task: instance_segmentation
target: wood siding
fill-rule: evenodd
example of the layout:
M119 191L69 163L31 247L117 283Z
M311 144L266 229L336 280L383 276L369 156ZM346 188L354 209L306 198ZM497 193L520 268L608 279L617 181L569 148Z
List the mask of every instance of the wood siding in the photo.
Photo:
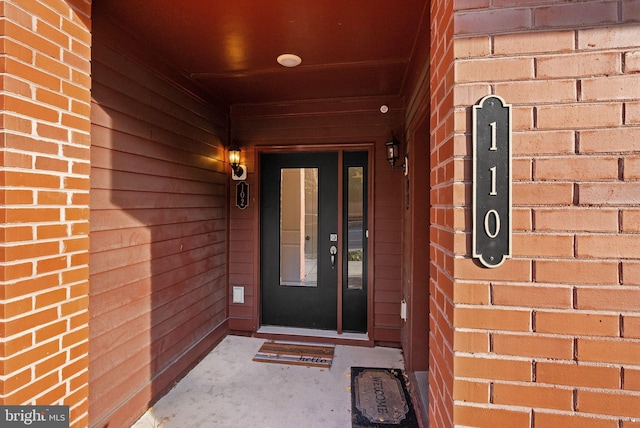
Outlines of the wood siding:
M403 242L403 296L407 302L407 319L403 331L403 348L406 368L411 371L428 371L429 351L429 304L430 268L433 262L430 258L430 227L432 220L430 216L431 165L430 152L430 84L429 79L430 63L429 58L430 26L429 11L427 7L423 13L421 28L414 49L410 68L407 74L404 99L405 103L405 119L408 162L408 171L405 184L409 194L404 213ZM420 393L427 393L429 385L419 385ZM423 420L427 419L425 414Z
M230 304L230 329L251 331L259 326L259 292L258 215L259 193L257 178L257 154L260 148L279 146L298 146L313 145L321 151L323 145L339 146L347 149L358 143L373 144L374 150L372 177L374 190L374 211L370 216L373 227L369 234L374 239L373 274L368 282L374 295L370 338L378 342L399 344L401 325L400 315L401 241L401 226L403 194L397 190L402 188L402 170L392 170L386 159L385 145L393 129L397 138L402 139L403 111L401 99L367 98L335 101L327 100L265 105L234 106L232 110L232 128L234 137L242 147L243 161L248 167L248 182L251 187L250 206L242 211L231 200L230 227L233 236L229 248L229 285L245 285L245 304ZM379 109L382 104L389 105L389 112L383 115Z
M98 21L94 26L92 112L91 186L90 307L90 426L128 426L165 390L227 331L226 320L228 176L225 167L223 142L227 135L228 113L216 109L174 85L151 67L121 55L114 28Z

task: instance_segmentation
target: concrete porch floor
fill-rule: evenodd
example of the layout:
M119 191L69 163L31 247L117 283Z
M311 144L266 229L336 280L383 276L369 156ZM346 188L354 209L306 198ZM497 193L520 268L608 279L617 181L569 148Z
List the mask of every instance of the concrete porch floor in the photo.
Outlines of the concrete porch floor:
M221 427L238 428L251 427L272 428L298 427L349 428L351 422L350 366L405 368L401 350L381 347L370 348L353 346L336 345L333 363L330 369L258 362L251 361L265 339L234 336L227 336L218 346L134 424L132 428L196 428Z

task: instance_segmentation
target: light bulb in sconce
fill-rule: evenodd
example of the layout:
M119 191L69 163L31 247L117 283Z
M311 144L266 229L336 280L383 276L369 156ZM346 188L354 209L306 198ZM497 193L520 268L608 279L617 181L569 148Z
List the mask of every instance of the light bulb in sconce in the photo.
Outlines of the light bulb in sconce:
M241 152L240 148L234 143L229 149L228 153L229 159L229 164L232 170L232 178L235 180L242 180L246 178L246 168L240 164L241 160L240 158Z

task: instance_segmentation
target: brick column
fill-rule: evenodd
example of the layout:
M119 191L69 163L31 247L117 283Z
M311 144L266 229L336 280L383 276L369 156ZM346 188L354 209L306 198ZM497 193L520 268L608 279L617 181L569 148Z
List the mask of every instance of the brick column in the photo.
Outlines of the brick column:
M456 141L455 164L468 172L455 178L464 188L470 188L471 140L470 107L486 94L498 94L513 106L513 258L497 269L485 269L470 259L467 237L471 221L460 221L456 229L454 272L454 423L466 426L560 427L569 426L632 427L640 417L640 315L638 209L640 203L638 177L640 75L639 2L629 0L564 2L505 0L456 2L454 33L454 100ZM470 192L460 192L455 201L470 219Z
M0 1L2 29L2 119L3 134L1 188L3 218L0 267L1 277L1 334L3 341L0 353L2 360L0 402L4 404L70 405L72 426L87 426L88 366L88 313L90 114L91 0L27 1Z
M454 138L454 125L456 120L453 103L453 24L454 10L452 1L432 1L430 12L431 19L430 58L430 86L431 90L430 109L430 159L431 171L430 178L431 186L430 197L431 213L430 248L429 323L429 425L435 427L453 427L453 390L454 386L453 347L453 271L454 251L451 242L456 211L453 198L461 184L455 182L453 153L455 147L460 145Z

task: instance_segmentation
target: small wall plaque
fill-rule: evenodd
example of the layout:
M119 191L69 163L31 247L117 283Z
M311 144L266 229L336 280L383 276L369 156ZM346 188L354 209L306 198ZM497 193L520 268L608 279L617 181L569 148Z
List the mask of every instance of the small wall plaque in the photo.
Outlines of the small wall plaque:
M512 182L511 121L511 105L506 104L500 96L490 95L481 99L477 105L473 106L473 234L472 238L473 254L485 267L492 268L500 266L506 259L511 257L511 247L512 224L511 220L512 204L511 193Z
M242 181L236 184L236 204L240 209L244 209L248 206L249 196L249 184L244 181Z

